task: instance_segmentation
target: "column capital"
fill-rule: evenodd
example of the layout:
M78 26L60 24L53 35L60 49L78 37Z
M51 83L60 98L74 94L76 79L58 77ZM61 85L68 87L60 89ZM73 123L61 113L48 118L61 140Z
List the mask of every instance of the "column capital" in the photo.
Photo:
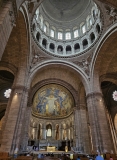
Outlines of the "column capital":
M100 92L92 92L88 94L87 94L86 98L88 99L89 98L102 97L103 97L103 94Z
M26 86L20 85L16 85L18 86L13 86L12 89L14 92L15 90L19 91L19 92L23 90L23 91L28 92L29 90Z

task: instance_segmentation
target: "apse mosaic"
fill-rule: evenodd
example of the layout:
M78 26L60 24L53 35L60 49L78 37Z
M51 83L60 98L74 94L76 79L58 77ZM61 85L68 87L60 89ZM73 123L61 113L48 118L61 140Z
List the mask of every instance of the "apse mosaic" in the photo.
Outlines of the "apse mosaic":
M67 115L71 113L73 109L74 105L74 100L71 94L67 89L62 86L54 84L49 84L51 85L47 85L39 89L36 93L33 100L33 113L39 116L54 117L62 117Z

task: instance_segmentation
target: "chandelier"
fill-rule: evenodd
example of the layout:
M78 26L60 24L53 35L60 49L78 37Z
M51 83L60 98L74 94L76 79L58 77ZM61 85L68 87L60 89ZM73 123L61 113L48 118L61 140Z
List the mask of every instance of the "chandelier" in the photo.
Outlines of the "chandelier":
M10 89L9 89L4 92L4 96L7 98L9 98L12 90Z

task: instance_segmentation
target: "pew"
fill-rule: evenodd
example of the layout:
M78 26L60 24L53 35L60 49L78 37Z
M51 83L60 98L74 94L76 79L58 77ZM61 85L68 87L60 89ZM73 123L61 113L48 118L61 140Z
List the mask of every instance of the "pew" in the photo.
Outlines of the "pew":
M7 152L0 152L0 160L11 160L11 157L9 157L9 153Z
M20 156L15 159L16 160L32 160L34 158L31 156Z

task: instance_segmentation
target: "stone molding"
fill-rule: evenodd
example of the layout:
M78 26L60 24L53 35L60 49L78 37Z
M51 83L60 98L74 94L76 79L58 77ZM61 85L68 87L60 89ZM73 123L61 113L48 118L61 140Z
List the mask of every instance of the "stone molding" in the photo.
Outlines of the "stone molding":
M1 61L0 64L0 71L3 66L7 71L11 71L15 76L16 74L18 69L13 65L7 62Z
M93 92L88 94L87 94L86 98L88 99L91 98L95 98L96 96L100 97L104 97L103 96L101 92Z
M16 90L20 95L21 90L22 91L28 92L29 90L26 86L20 85L18 86L13 86L12 89L14 92Z

